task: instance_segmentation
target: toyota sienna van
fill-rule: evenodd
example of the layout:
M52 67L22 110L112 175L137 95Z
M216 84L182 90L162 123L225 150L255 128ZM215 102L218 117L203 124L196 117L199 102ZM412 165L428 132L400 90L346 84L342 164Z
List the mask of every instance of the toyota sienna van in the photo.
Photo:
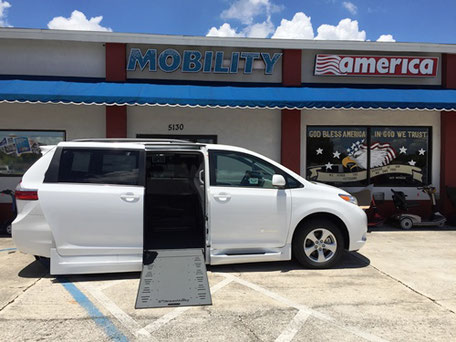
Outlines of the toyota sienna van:
M259 154L242 148L215 144L204 144L175 140L98 139L62 142L47 151L24 175L16 191L18 214L12 226L12 233L15 244L20 251L40 257L50 258L51 274L73 274L141 271L143 252L149 250L198 248L202 250L206 263L211 265L288 260L294 257L307 268L328 268L338 262L344 250L356 251L366 243L367 216L357 205L356 199L345 191L331 186L310 182L283 166Z

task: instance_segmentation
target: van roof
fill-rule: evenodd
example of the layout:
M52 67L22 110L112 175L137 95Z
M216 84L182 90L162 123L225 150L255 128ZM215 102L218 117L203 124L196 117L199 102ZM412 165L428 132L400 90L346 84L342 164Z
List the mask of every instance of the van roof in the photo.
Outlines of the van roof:
M138 143L142 144L159 143L170 143L170 144L174 143L178 144L183 143L187 144L204 145L199 143L194 143L187 140L177 139L160 139L156 138L152 139L142 138L89 138L85 139L76 139L71 142L94 142L117 143Z

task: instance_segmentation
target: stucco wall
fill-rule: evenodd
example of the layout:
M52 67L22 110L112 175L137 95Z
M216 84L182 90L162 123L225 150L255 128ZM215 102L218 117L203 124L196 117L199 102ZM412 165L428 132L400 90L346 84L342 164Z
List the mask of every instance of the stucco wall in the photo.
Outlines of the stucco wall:
M281 116L281 112L277 110L224 109L171 108L167 107L127 107L128 137L134 138L138 134L209 134L218 136L218 143L238 146L253 150L280 162ZM168 124L184 124L184 131L168 131Z
M0 53L0 74L7 75L59 76L62 77L88 77L105 78L105 49L104 44L98 43L90 43L62 41L17 40L7 39L2 39Z

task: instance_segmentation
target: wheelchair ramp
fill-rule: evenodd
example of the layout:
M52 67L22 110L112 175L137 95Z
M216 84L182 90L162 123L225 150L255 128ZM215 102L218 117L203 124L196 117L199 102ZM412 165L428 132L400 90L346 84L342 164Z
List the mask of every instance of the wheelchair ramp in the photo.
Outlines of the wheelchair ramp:
M212 303L204 258L201 249L174 249L170 250L154 250L144 251L143 266L135 309L146 308L188 306L211 305Z

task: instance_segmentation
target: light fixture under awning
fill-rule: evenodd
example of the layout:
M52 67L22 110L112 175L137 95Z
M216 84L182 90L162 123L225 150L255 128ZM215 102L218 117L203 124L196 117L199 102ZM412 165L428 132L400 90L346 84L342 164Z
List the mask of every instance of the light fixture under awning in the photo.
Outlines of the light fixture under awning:
M219 108L253 108L276 109L391 109L414 110L456 110L456 90L446 89L379 89L292 87L251 87L180 85L132 83L114 83L102 82L98 83L55 81L0 80L0 102L77 104L96 105L139 105Z

